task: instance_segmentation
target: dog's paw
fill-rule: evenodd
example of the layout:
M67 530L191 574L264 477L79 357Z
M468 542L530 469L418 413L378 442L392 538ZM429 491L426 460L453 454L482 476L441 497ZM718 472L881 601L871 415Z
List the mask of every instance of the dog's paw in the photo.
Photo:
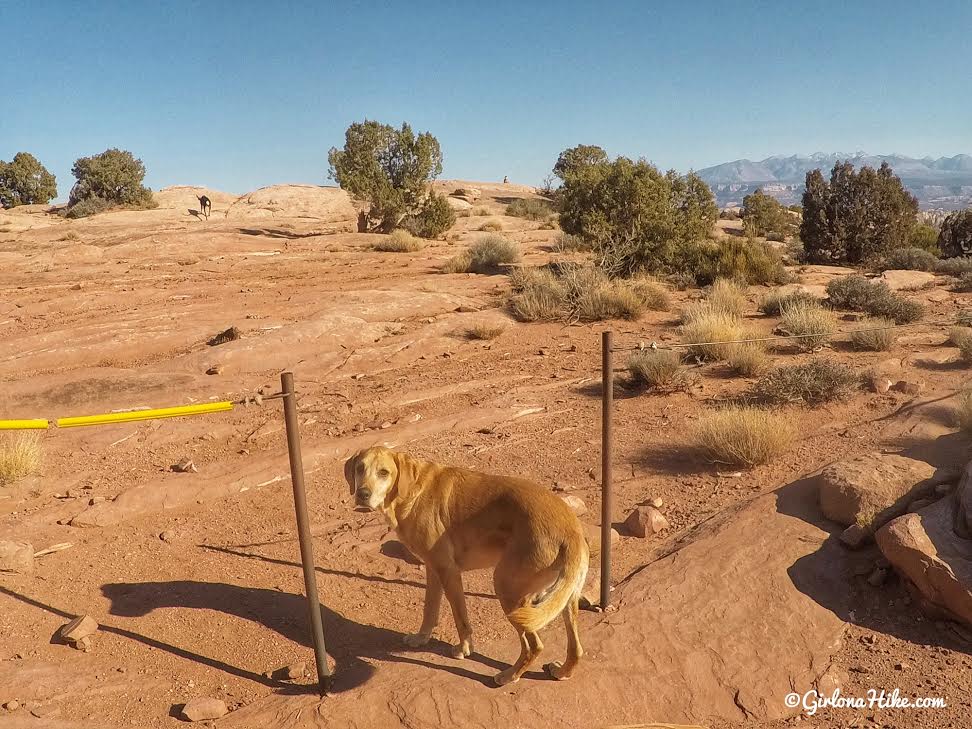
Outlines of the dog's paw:
M459 659L465 658L471 655L473 651L472 641L467 639L452 647L451 652L452 657Z
M565 680L569 678L570 674L564 671L562 663L558 661L554 661L543 665L543 670L552 678L556 680Z
M493 679L495 686L503 686L508 684L517 682L518 678L515 675L514 667L511 667L494 675Z
M404 636L403 641L407 646L415 648L426 645L430 641L430 636L422 633L418 633L414 634L409 634Z

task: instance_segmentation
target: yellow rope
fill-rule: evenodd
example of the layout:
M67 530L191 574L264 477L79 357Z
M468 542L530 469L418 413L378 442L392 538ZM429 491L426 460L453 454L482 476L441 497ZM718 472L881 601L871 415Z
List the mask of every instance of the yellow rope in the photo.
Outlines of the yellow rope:
M45 419L21 419L17 420L0 420L0 430L17 430L40 429L47 429L50 423Z
M228 401L212 403L135 411L63 418L55 420L57 427L63 428L129 422L212 413L233 410L234 403Z

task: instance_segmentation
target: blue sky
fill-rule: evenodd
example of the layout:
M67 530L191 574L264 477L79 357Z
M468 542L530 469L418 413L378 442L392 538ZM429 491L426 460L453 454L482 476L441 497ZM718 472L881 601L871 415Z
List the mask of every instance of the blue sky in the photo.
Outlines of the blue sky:
M548 173L560 150L578 143L599 144L612 153L647 158L664 168L699 168L739 158L824 151L941 155L972 152L972 79L967 56L972 4L964 0L923 4L911 2L579 2L407 3L247 2L71 2L0 0L5 60L0 89L0 160L30 150L56 174L62 198L70 190L72 161L114 146L130 150L146 162L148 185L201 184L236 193L279 182L325 183L329 147L342 144L346 125L366 117L397 124L405 120L438 136L444 153L444 177L538 183Z

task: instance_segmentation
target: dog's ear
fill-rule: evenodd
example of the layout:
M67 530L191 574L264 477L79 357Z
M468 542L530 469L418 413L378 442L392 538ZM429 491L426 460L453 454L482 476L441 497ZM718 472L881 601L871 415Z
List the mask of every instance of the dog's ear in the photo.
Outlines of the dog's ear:
M414 459L404 453L392 451L391 455L396 464L397 475L394 487L396 491L396 498L403 499L407 498L415 485L416 475L416 465Z
M359 452L349 458L344 465L344 472L345 478L349 485L351 495L354 495L356 488L354 473L360 453Z

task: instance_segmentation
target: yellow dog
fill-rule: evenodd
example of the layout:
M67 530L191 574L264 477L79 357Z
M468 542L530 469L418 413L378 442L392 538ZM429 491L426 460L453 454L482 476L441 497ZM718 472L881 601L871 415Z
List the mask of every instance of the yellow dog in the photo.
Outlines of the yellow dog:
M563 663L553 662L543 667L555 679L569 679L583 653L577 629L578 602L589 564L588 547L579 521L561 499L526 479L481 473L418 460L380 446L361 451L345 463L345 474L357 507L382 512L405 546L425 563L427 582L423 621L418 633L406 637L406 644L415 647L426 644L438 623L443 590L450 604L460 639L452 654L459 659L472 653L472 633L467 614L461 572L494 566L494 590L507 617L519 635L522 653L514 664L494 677L497 686L517 681L544 649L537 632L562 613L567 630L567 657Z

